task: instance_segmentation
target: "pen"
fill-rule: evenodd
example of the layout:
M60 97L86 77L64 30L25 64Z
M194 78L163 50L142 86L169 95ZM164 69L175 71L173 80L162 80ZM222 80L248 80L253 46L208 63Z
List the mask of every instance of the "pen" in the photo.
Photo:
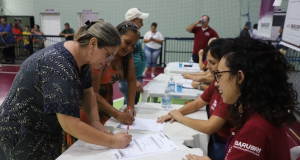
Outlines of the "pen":
M127 127L127 133L128 135L129 128L129 124Z
M132 116L132 113L130 107L128 105L128 110L130 115Z

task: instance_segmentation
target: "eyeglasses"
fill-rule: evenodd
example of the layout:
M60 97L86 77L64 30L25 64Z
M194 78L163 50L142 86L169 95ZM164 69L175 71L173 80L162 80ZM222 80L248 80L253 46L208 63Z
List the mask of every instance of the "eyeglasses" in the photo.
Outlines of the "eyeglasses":
M103 46L103 47L107 52L107 59L105 61L106 64L110 65L111 61L115 59L115 55L114 54L110 54L108 50Z
M220 74L222 73L231 72L233 71L222 71L220 72L216 72L214 73L214 77L216 82L219 83L219 80L221 76Z

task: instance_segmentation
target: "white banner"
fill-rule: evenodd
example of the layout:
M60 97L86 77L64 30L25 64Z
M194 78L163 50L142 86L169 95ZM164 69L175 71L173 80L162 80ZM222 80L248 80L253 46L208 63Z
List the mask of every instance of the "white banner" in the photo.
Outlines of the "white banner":
M300 0L289 0L288 7L286 15L284 27L283 32L282 41L290 44L295 46L299 48L300 46Z
M272 27L273 17L274 5L273 7L274 0L262 0L260 13L258 25L258 31L257 33L258 35L270 38L271 36Z

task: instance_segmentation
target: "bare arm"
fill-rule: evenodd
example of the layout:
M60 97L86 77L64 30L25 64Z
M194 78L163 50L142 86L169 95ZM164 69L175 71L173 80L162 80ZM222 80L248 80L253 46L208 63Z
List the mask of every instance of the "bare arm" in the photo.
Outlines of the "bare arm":
M203 52L204 52L202 48L198 53L199 57L199 66L200 70L205 70L206 68L206 67L203 63Z
M129 144L131 140L131 136L125 133L119 133L115 135L110 135L103 132L99 131L96 129L83 122L78 118L58 113L56 113L59 122L64 131L85 142L89 143L108 147L119 148L124 148Z
M190 127L207 134L210 135L218 131L226 122L226 120L218 116L213 115L207 120L199 120L186 117L181 114L176 110L169 112L169 114L170 114L178 121L183 124Z
M192 113L199 110L200 109L208 104L208 102L203 101L201 97L200 97L195 100L187 104L178 110L181 112L181 113L185 115L185 114Z
M214 75L210 72L208 72L207 75L199 77L196 78L199 78L195 81L207 83L209 84L213 82L214 80Z
M137 82L135 71L134 64L132 60L130 60L128 64L127 80L128 88L128 97L127 106L130 106L132 114L134 115L132 116L135 116L135 112L134 107L135 103L136 89L136 80ZM127 112L127 109L124 111Z
M0 32L0 35L8 34L8 32Z
M132 124L132 123L134 119L129 115L127 113L121 112L115 108L110 104L99 94L100 84L101 75L99 74L92 74L93 88L99 110L102 110L118 120L119 121L125 124Z
M93 88L94 93L96 98L97 105L99 109L99 110L103 110L104 111L110 115L114 117L116 116L119 111L109 104L99 93L100 86L101 76L100 74L92 74Z
M201 97L200 97L195 100L189 103L188 103L178 110L181 114L185 115L186 114L192 113L199 110L201 108L207 105L209 103L204 101L203 101ZM171 124L174 120L174 118L170 115L166 115L161 117L156 121L159 123L161 123L167 120L172 119L171 122Z
M155 42L160 44L164 41L163 40L157 39L151 39Z
M201 90L205 91L209 86L210 85L202 84L201 83L200 88Z
M188 79L192 79L198 76L200 77L201 76L202 77L207 75L211 72L208 70L204 71L206 72L195 73L189 74L183 74L184 78L189 76L190 77L194 77L192 78L185 78Z
M193 28L197 25L200 24L199 19L198 21L190 25L186 28L186 32L187 31L190 33L192 33Z
M187 73L183 74L183 77L186 79L192 79L196 76L204 76L208 74L209 72L209 70L206 70L208 71L198 73L194 73L188 74Z
M198 85L200 84L200 85L200 89L204 91L210 86L205 84L201 84L199 83L201 82L192 82L192 84L191 84L193 88L198 89Z
M100 122L98 109L94 92L92 86L91 88L85 89L82 100L81 101L84 109L90 121L92 126L95 128L104 132L108 131L107 130Z
M151 39L145 39L143 40L144 42L145 43L151 42Z

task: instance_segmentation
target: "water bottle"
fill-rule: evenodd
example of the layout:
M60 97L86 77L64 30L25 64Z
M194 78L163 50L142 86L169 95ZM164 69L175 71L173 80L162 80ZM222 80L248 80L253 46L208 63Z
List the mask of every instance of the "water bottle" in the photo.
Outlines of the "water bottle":
M194 62L192 56L191 59L190 58L189 64L193 65Z
M162 97L162 108L163 108L168 110L171 106L171 94L169 93L169 89L170 88L166 87L165 92Z
M168 88L169 88L168 92L175 92L175 81L174 81L172 76L171 76L169 81L168 84Z

